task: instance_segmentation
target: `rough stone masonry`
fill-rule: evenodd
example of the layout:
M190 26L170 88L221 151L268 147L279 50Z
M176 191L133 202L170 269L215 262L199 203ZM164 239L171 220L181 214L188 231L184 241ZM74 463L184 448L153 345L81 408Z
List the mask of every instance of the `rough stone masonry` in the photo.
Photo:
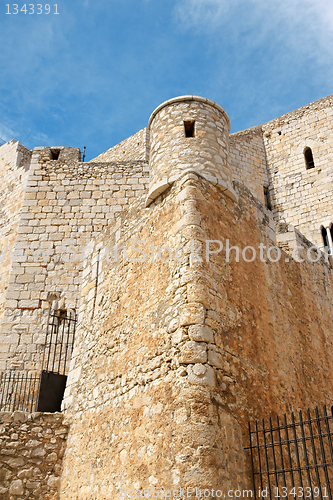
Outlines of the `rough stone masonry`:
M0 370L40 373L49 309L62 302L62 308L79 312L75 342L62 408L70 427L63 464L60 499L117 499L123 491L186 487L237 489L252 488L248 456L244 451L247 421L332 401L332 268L329 254L332 249L332 95L265 124L229 136L229 120L224 110L213 101L195 96L184 96L162 103L152 115L146 128L89 162L82 164L78 148L36 148L31 153L13 140L0 148L0 165L4 181L0 201L2 261L0 271L3 278L0 294L3 314L0 333ZM18 498L19 477L11 470L5 494ZM266 249L278 245L280 259L258 259L260 244ZM316 262L307 259L311 245L318 249ZM234 248L227 259L226 244L239 248L241 259ZM243 251L246 247L257 249L257 258L251 259L251 250ZM36 261L34 251L45 251Z
M57 413L51 414L34 413L30 414L18 411L13 413L7 412L0 412L0 444L1 448L0 461L0 498L7 499L15 499L19 498L30 499L45 498L54 500L58 498L58 494L62 464L62 460L65 448L68 427L63 421L65 416Z

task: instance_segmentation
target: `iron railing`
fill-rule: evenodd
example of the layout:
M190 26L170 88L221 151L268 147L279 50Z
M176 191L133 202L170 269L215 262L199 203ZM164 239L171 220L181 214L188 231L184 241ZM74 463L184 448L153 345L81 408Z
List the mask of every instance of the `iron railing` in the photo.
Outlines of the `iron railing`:
M74 311L56 310L50 310L49 314L41 367L41 371L34 373L21 373L16 371L12 371L0 373L0 411L14 411L19 410L28 412L37 411L59 411L64 390L74 343L76 320L76 315Z
M276 417L276 423L270 417L267 424L263 418L262 422L249 423L250 446L246 449L250 451L252 466L254 489L254 498L291 498L332 499L333 485L333 415L332 406L329 415L324 405L321 416L316 406L313 417L308 408L304 416L300 410L295 418L294 412L290 414L289 419L285 413L282 418Z
M13 371L2 373L0 373L0 411L14 411L18 410L22 411L31 412L36 411L37 407L38 397L40 385L40 374L33 374L21 373Z
M42 364L42 370L48 372L64 375L68 374L69 364L73 350L76 322L76 315L75 311L57 310L50 310L49 313L47 331L45 341Z

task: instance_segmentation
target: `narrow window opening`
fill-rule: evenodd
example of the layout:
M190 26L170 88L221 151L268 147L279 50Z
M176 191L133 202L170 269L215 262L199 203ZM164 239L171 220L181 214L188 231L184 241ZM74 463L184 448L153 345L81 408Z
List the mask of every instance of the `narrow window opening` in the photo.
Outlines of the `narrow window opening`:
M315 167L314 163L313 156L311 148L307 147L304 151L305 162L306 164L306 169L311 169Z
M321 231L324 244L326 250L328 254L331 254L331 250L330 246L327 232L326 228L322 227ZM331 235L332 233L332 227L331 229Z
M184 121L185 136L188 137L194 137L195 121Z
M60 150L51 150L51 159L54 160L58 160L59 158Z
M272 209L271 206L270 194L269 193L268 187L264 187L263 190L264 190L264 194L265 206L270 210Z

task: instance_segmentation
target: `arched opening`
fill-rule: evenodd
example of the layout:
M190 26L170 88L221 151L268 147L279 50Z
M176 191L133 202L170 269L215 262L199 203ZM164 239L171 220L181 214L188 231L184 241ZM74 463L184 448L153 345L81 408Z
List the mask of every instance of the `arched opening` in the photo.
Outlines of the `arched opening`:
M328 254L331 254L331 250L328 236L327 231L325 227L322 227L321 231L324 244L326 250ZM332 231L332 228L329 230ZM331 233L332 235L332 232Z
M264 186L263 188L264 194L265 205L270 211L272 208L272 207L270 195L268 187Z
M304 151L304 156L306 165L306 169L311 169L315 167L314 163L313 156L311 148L307 147Z

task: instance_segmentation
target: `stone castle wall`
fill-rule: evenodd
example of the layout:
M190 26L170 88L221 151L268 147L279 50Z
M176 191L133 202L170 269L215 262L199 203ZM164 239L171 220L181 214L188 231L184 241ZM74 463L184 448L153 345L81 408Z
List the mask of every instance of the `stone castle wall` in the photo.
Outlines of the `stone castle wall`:
M0 369L20 369L35 370L40 368L41 351L45 338L45 323L47 319L48 310L55 299L65 296L67 308L76 308L80 297L81 273L84 259L81 252L88 243L140 194L148 190L148 167L144 162L102 163L81 163L77 161L54 161L49 159L49 147L36 150L33 157L34 168L29 174L18 231L16 243L16 262L12 263L12 270L6 296L5 313L1 327L0 349L2 350Z
M204 236L200 226L202 221L193 173L188 174L173 185L170 191L145 210L144 199L138 201L110 232L99 238L93 252L94 258L84 271L78 335L67 386L64 404L71 416L72 424L62 482L62 498L118 498L121 488L127 490L170 489L191 486L218 488L244 487L246 480L240 424L219 404L219 396L216 390L214 371L220 360L213 329L208 323L211 296L208 287L210 277L206 269L190 264L190 237L198 240ZM120 256L119 262L97 261L96 249L115 246L127 248L127 262ZM163 251L163 246L174 249L185 246L179 253L182 263L172 258L169 262L160 262L159 256L168 259L168 252ZM232 201L225 201L217 188L208 193L225 208ZM133 252L133 239L142 241L135 245L148 255ZM85 469L90 482L81 479ZM155 246L153 262L150 244Z
M197 96L182 96L165 102L155 109L150 118L148 127L150 139L150 179L147 205L152 201L177 179L186 172L195 172L219 186L226 195L235 200L236 196L232 184L233 179L229 159L229 141L230 121L224 110L214 102ZM188 126L192 129L185 131Z
M253 127L253 128L230 135L230 161L233 180L241 183L248 188L257 199L265 204L264 193L264 187L268 189L269 181L267 170L266 156L261 127Z
M22 207L23 201L31 158L31 152L25 148L18 142L14 139L0 147L0 178L1 182L0 197L0 253L1 257L0 262L0 274L1 278L0 291L0 325L3 317L5 299L11 268L11 259L7 248L14 248L19 223L20 211Z
M56 299L64 299L65 308L80 309L76 340L63 405L72 421L62 482L62 499L116 498L121 488L147 489L154 487L169 489L196 485L200 488L250 488L249 466L244 450L247 420L331 402L333 277L330 258L320 254L317 264L306 260L306 251L312 242L323 248L320 226L331 226L332 96L254 128L228 136L228 119L223 109L208 99L186 96L165 102L154 111L149 123L150 146L146 128L87 163L80 162L79 148L36 148L32 153L13 141L0 148L0 173L3 184L12 179L0 196L2 244L15 246L15 263L6 255L0 271L4 277L0 292L4 313L0 329L0 369L39 370L48 310ZM265 253L276 241L282 250L277 262L259 258L261 244ZM304 147L311 148L316 168L305 170ZM246 261L241 252L248 245L258 250L255 259ZM227 243L240 249L241 259L225 256ZM185 121L195 121L194 137L186 137L184 126ZM264 187L269 189L272 211L265 207ZM13 472L15 487L23 487ZM211 252L207 261L206 241Z
M0 412L0 498L4 500L18 498L28 500L59 500L59 486L63 454L65 450L68 426L64 421L64 416L58 413L50 414L14 412L14 413Z
M323 224L326 228L332 223L333 203L332 193L333 183L332 169L333 159L333 95L320 100L268 122L262 126L266 151L268 171L273 209L276 215L276 220L289 223L295 227L319 248L323 249L324 245L320 229ZM307 170L305 164L304 151L305 147L311 147L315 168Z
M264 243L266 250L273 245L270 223L270 212L238 183L239 204L233 203L214 186L196 175L189 174L178 181L147 210L139 200L117 225L98 239L93 254L95 258L85 269L77 341L66 391L64 406L73 418L65 461L62 485L62 498L116 498L120 489L172 489L194 485L203 488L237 489L251 486L243 448L246 444L247 420L330 402L333 386L331 381L333 342L332 336L333 284L332 270L325 262L300 264L283 251L278 262L259 260L259 244ZM216 240L227 243L242 250L249 245L258 249L258 258L251 262L236 259L234 250L228 262L224 251L210 255L209 263L205 258L205 241ZM117 245L127 248L127 262L97 262L97 249ZM173 256L167 263L158 260L158 251L163 245L173 249ZM201 248L202 263L191 259L191 239L197 249ZM134 237L142 242L136 246L148 255L134 253L131 243ZM155 245L155 263L151 258L150 243ZM183 246L178 255L183 261L177 261L175 250ZM82 480L84 470L89 480Z

